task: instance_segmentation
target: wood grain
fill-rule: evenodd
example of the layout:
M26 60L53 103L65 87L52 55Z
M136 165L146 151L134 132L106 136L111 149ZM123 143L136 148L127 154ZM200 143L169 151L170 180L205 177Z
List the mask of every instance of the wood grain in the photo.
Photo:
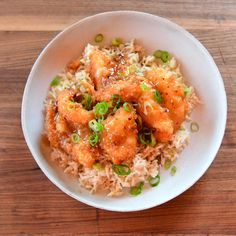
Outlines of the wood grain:
M236 234L236 128L235 124L236 118L236 1L210 0L196 2L192 0L163 1L123 1L99 0L95 1L27 0L20 1L14 0L0 0L0 7L0 136L0 235L122 235L128 235L189 234L205 235L210 234ZM72 199L55 187L44 175L34 161L25 143L20 124L20 113L23 90L30 70L39 53L54 36L65 27L86 16L101 12L121 9L137 10L148 12L171 19L187 29L203 43L212 55L221 72L227 93L228 105L228 115L226 133L221 147L214 162L206 173L194 186L178 197L164 205L140 212L126 213L118 213L95 209Z

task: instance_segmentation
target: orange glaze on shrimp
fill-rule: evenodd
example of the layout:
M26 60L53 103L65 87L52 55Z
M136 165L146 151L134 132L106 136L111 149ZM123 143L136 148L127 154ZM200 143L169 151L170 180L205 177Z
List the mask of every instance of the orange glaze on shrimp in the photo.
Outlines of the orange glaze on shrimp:
M143 120L149 127L154 129L154 135L157 141L164 142L165 142L169 141L172 137L174 129L173 127L173 123L169 116L168 112L155 101L154 96L154 91L148 88L143 92L138 101L138 106L137 111L141 116Z
M104 86L105 81L110 73L109 70L109 65L111 62L111 58L103 52L98 49L99 48L93 47L92 51L90 52L89 57L90 61L89 68L90 75L95 85L95 88L98 90Z
M162 105L167 108L169 109L169 115L170 117L173 121L175 130L177 130L185 119L188 112L188 106L184 93L184 88L182 84L176 80L174 76L172 76L168 78L163 78L157 75L159 74L154 71L147 73L147 78L152 81L156 89L159 90L163 101L162 100Z
M113 116L109 116L104 122L103 120L104 129L100 135L100 146L106 155L107 154L109 159L115 164L119 164L124 161L130 160L134 157L136 153L137 141L137 126L135 122L136 116L135 111L128 112L123 108L119 108Z
M103 101L104 100L109 101L112 97L113 94L118 94L120 97L122 102L128 101L129 102L134 102L138 99L142 92L141 90L139 81L133 81L129 80L125 81L124 80L120 80L109 85L100 90L95 93L95 100L99 101Z
M59 94L58 99L58 108L59 114L65 118L69 123L76 127L80 126L84 126L87 125L90 120L94 118L94 114L93 111L88 111L83 108L81 104L76 102L72 101L73 96L77 93L74 89L66 89L68 90L64 90Z
M72 159L77 162L81 164L85 167L91 168L94 163L99 156L99 152L98 152L97 148L91 147L91 145L89 143L82 140L77 144L74 144L72 148Z

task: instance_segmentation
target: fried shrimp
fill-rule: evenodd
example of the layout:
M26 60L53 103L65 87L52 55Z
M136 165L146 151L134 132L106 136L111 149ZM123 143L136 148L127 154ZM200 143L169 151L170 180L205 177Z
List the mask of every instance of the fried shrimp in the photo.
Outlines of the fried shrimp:
M111 61L111 58L103 52L98 49L99 48L93 47L90 53L89 54L90 63L89 66L89 72L92 79L95 85L95 88L98 90L104 86L105 81L110 73L109 70L109 65Z
M168 112L163 108L160 105L154 98L154 91L148 88L142 93L138 101L138 106L137 111L141 116L143 120L147 125L148 126L154 130L154 135L157 140L161 142L165 142L169 141L172 137L174 129L173 128L173 123L169 116Z
M104 129L100 136L100 146L104 153L108 155L108 157L114 164L118 164L124 161L129 160L133 158L136 152L137 142L137 127L135 122L136 116L134 111L128 112L123 108L119 108L116 112L114 116L108 117L103 123Z
M121 80L105 87L95 93L95 100L99 101L103 101L104 100L109 101L112 97L113 94L115 94L119 95L122 102L128 101L129 102L134 102L138 99L142 92L139 81L131 81L129 80L125 81Z
M82 140L77 144L73 145L72 152L72 159L77 162L86 167L90 168L94 163L98 157L99 156L99 152L98 152L97 148L91 147L90 144Z
M49 106L46 110L45 127L47 132L47 136L50 143L51 147L58 148L60 146L59 142L59 138L57 132L56 126L55 119L56 112L54 107Z
M155 71L152 71L152 73L147 74L147 78L153 82L155 86L155 88L160 92L163 102L162 100L162 105L168 109L169 109L169 115L172 120L173 120L175 129L176 131L180 126L181 124L185 119L188 112L188 106L185 95L184 94L184 89L183 84L182 84L176 80L174 76L167 78L159 77L157 72L155 77Z
M94 114L93 111L88 111L83 108L82 104L78 103L73 100L73 98L76 93L77 92L73 89L68 89L61 92L60 93L58 97L58 110L60 115L62 116L69 122L76 127L76 126L80 126L87 125L90 120L94 118Z

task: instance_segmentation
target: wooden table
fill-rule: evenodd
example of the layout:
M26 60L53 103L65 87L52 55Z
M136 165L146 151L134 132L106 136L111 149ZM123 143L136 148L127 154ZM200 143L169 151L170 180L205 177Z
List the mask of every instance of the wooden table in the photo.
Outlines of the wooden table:
M99 0L95 1L27 0L0 0L0 140L0 235L32 235L36 234L51 235L104 235L125 233L125 235L155 235L160 233L179 234L236 234L236 91L236 0L210 0L197 2L192 0L160 1L149 0L131 1L123 1ZM53 185L45 176L36 164L27 147L21 130L20 113L23 90L30 70L39 53L56 34L67 26L87 16L100 12L121 9L129 9L147 12L162 16L174 21L188 30L202 42L213 56L221 72L227 93L228 103L228 118L226 131L222 145L211 167L197 183L182 195L163 205L149 210L131 213L122 213L110 212L93 208L79 202L69 197Z

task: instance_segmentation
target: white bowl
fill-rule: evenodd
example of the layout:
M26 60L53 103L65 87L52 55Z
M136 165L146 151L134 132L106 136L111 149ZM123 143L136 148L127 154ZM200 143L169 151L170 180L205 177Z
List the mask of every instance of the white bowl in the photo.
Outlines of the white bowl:
M220 146L225 131L227 107L225 90L221 76L211 56L201 43L189 33L179 26L163 18L141 12L125 11L108 12L85 18L66 29L53 39L42 52L33 66L25 88L22 105L22 127L27 144L36 162L48 178L65 193L82 202L98 208L115 211L136 211L153 207L169 201L189 188L201 177L213 161ZM114 37L121 37L126 41L136 38L150 53L156 49L164 49L173 53L181 64L183 73L187 83L194 86L203 103L190 115L200 126L199 132L191 135L190 143L180 156L176 162L177 171L173 178L168 171L161 171L161 182L158 187L144 190L138 197L125 196L113 198L102 195L91 195L87 190L80 188L76 180L66 175L56 164L51 162L48 153L41 147L40 142L44 124L43 104L50 82L55 75L62 70L69 61L81 54L82 50L88 42L93 42L94 36L98 33L104 33L106 44Z

